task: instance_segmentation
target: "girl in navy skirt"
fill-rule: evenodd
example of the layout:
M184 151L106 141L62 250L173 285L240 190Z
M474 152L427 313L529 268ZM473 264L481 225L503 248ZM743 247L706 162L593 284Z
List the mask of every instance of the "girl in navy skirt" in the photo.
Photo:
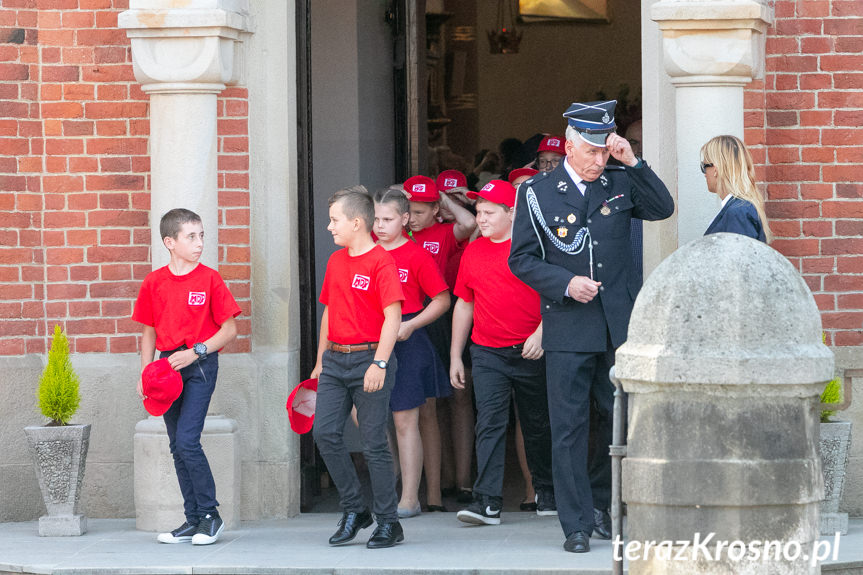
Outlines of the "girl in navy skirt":
M447 285L431 255L408 238L404 232L409 219L409 201L400 190L386 189L375 193L375 217L374 232L378 239L377 243L386 249L395 260L405 297L402 309L402 321L394 351L398 361L395 384L391 394L390 403L395 423L402 479L402 491L397 513L402 519L420 514L418 491L423 468L425 465L428 511L442 511L440 484L440 464L441 450L435 403L436 398L453 395L447 373L424 328L449 309L450 297ZM427 306L423 308L423 301L431 297Z

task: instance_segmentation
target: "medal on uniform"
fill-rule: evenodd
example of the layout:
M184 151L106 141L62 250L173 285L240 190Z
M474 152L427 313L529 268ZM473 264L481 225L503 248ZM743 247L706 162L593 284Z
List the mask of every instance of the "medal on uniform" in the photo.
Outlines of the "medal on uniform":
M565 226L559 226L557 230L557 234L559 238L564 238L567 236L568 230Z
M573 224L576 222L576 217L575 215L571 213L566 218L568 223Z
M603 204L600 209L600 213L604 216L606 216L610 215L611 211L607 204Z

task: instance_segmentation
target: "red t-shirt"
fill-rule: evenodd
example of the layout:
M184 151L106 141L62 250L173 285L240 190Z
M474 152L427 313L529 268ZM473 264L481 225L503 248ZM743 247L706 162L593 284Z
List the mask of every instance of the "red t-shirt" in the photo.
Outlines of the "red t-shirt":
M431 255L409 239L405 244L388 252L395 261L405 298L402 308L402 314L414 313L422 310L425 296L433 297L448 289L448 287Z
M511 240L495 243L483 236L468 245L463 254L454 294L465 301L474 303L474 319L471 337L474 343L489 347L505 347L523 343L537 328L541 320L539 294L512 274L507 262Z
M454 235L454 223L436 223L417 232L413 232L413 238L417 245L423 248L431 254L449 287L454 286L457 270L448 272L448 262L458 249L459 244Z
M192 271L184 275L174 275L166 265L148 274L142 284L132 315L132 320L156 328L156 348L161 351L170 351L178 348L184 344L189 348L208 339L217 332L225 321L240 314L241 310L217 271L199 263Z
M384 321L383 310L392 303L405 300L394 260L384 248L376 245L373 249L359 256L349 256L347 247L335 252L329 259L320 296L320 302L328 307L328 340L339 344L353 344L378 341Z

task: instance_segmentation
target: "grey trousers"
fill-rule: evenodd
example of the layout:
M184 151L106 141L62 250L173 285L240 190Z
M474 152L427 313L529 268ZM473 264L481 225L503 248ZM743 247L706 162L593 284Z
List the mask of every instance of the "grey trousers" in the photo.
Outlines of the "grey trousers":
M356 404L360 435L370 475L373 498L372 510L378 523L398 521L396 485L393 463L387 440L390 394L394 384L397 365L394 354L390 359L383 389L370 393L363 391L363 378L374 357L374 351L343 353L328 350L324 353L318 385L313 434L320 453L338 490L343 511L359 513L368 509L353 462L343 442L343 429L352 407Z

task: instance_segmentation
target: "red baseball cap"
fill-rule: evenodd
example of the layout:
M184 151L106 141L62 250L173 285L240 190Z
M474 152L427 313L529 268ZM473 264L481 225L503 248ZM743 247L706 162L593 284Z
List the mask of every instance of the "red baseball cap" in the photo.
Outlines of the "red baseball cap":
M511 184L517 179L524 176L528 176L531 177L539 173L537 170L530 168L518 168L510 172L508 176L508 180Z
M289 419L292 430L299 434L304 434L311 430L313 426L316 403L316 393L318 385L318 379L308 379L303 381L294 388L287 399L286 408L288 412Z
M444 192L453 188L462 187L467 187L467 181L465 175L459 171L450 169L442 171L438 176L435 183L438 190Z
M537 151L537 153L548 151L564 155L566 155L564 144L565 140L562 137L554 135L548 135L541 141Z
M167 358L162 358L147 365L142 373L142 388L144 396L143 403L147 412L154 416L163 415L180 395L183 389L183 383L181 374L172 368Z
M425 202L434 202L439 201L439 192L434 180L425 176L420 175L412 177L405 181L403 185L404 189L407 194L410 201Z
M479 197L494 203L503 204L512 209L515 203L516 190L510 183L502 180L492 180L487 184L478 192L468 191L466 195L471 199L475 199Z

